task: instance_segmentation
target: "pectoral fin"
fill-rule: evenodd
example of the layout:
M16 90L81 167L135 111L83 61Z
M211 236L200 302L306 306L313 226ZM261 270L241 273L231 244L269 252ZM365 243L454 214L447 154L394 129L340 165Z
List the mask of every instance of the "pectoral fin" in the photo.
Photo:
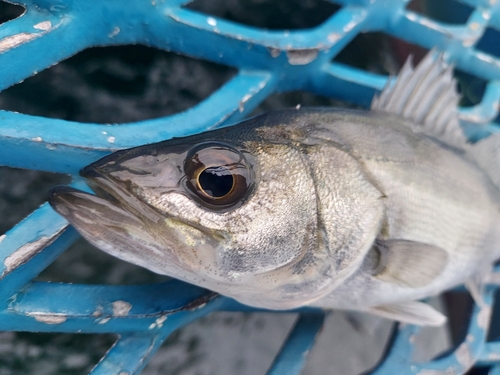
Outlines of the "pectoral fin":
M447 320L446 316L426 303L415 301L408 302L371 307L368 312L385 318L401 322L425 326L442 326Z
M430 245L404 240L386 240L388 241L377 240L374 245L372 251L378 252L378 263L373 276L380 280L411 288L418 288L423 287L429 284L439 275L446 265L448 257L447 252L440 248Z

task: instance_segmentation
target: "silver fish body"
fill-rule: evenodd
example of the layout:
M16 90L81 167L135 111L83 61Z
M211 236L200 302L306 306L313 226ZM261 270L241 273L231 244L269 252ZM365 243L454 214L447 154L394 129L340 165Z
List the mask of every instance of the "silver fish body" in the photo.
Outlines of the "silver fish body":
M85 168L82 172L96 192L97 196L66 188L55 188L49 202L93 244L111 254L159 273L166 274L213 290L253 306L276 309L312 306L369 311L400 320L425 324L441 324L441 316L425 310L408 315L406 302L433 295L471 279L500 256L500 192L491 177L479 164L470 145L455 146L430 133L417 123L402 116L375 110L366 111L317 108L271 112L230 127L201 134L117 152ZM421 305L410 304L410 309L419 309Z

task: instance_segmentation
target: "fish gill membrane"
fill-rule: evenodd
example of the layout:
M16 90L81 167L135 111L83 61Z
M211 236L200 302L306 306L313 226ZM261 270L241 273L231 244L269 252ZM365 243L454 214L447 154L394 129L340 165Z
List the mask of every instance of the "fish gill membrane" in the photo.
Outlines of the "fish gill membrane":
M409 58L394 83L389 85L374 99L370 110L323 108L289 109L266 113L231 127L116 152L84 168L81 172L97 195L90 194L67 187L54 187L48 202L91 243L107 253L160 274L165 274L214 291L255 307L283 310L307 306L368 312L398 321L422 325L442 325L447 318L428 304L417 301L463 283L471 287L473 296L477 296L485 279L483 271L499 258L500 228L500 136L494 135L473 145L468 143L461 130L457 113L458 96L450 65L435 51L430 51L415 69Z

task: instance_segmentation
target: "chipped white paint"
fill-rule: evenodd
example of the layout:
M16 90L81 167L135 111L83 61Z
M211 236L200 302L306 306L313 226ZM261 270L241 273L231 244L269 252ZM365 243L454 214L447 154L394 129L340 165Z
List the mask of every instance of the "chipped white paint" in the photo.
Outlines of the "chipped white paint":
M475 360L470 351L470 349L466 343L462 343L457 349L455 353L455 355L457 360L463 368L465 370L470 368L475 362Z
M475 22L474 22L469 25L469 26L471 30L475 30L474 31L479 29L480 28L480 24Z
M60 324L66 321L67 319L66 315L55 314L35 313L31 313L27 315L34 317L37 321L47 324Z
M350 22L346 24L343 28L343 32L347 33L351 31L357 24L358 23L354 20L351 20Z
M457 375L452 367L451 367L444 370L430 370L426 369L419 372L415 375Z
M121 372L117 374L119 375L130 375L130 373L126 371L121 371Z
M296 105L295 109L298 110L301 108L301 104L300 103Z
M310 63L315 60L319 52L319 49L305 49L301 50L290 50L286 52L287 57L290 65L306 65Z
M25 32L6 37L0 40L0 54L7 51L20 45L30 41L42 35L42 33L28 33Z
M239 105L239 111L240 113L244 111L244 107L246 102L252 97L250 94L247 94L240 100Z
M481 14L483 19L488 20L490 20L491 16L491 15L490 11L484 10Z
M489 327L491 314L492 310L491 306L485 305L484 304L479 312L477 318L477 325L482 329L487 330Z
M160 317L156 319L156 325L160 328L162 327L164 322L167 320L167 316L165 315L164 315L160 316Z
M25 244L16 250L4 260L5 269L2 275L4 275L12 271L12 270L25 263L34 256L43 250L47 246L51 244L66 227L66 225L50 236L43 236L36 240Z
M52 27L52 25L51 21L47 20L39 23L32 27L38 30L47 31Z
M99 320L98 324L104 324L108 322L109 320L110 322L110 318L104 318L100 320Z
M109 143L114 143L116 138L113 136L109 136L111 137L107 137L109 138L107 139Z
M281 50L277 48L269 47L268 50L270 53L271 57L276 58L281 54Z
M156 323L151 323L148 328L148 330L152 330L152 329L156 328Z
M132 307L133 306L129 303L125 301L119 300L112 302L113 314L113 316L118 317L120 317L127 316Z
M341 34L333 32L333 33L328 34L327 39L328 41L332 43L336 42L341 38Z
M104 135L107 135L107 132L105 131L100 132Z
M42 142L43 140L42 138L38 136L39 137L36 137L32 138L32 141L37 142Z
M208 17L207 20L207 22L209 25L214 27L217 26L217 21L216 19L212 17Z
M52 150L56 150L57 148L58 147L52 144L48 143L47 142L46 147L47 149Z
M121 31L119 27L115 27L108 35L109 38L113 38L115 36L121 32L119 31Z
M4 234L0 236L0 243L6 238L6 234Z
M14 35L8 36L0 40L0 54L5 52L11 49L33 40L39 37L44 35L50 31L54 29L50 21L44 21L34 25L33 28L41 32L30 33L26 32L19 33Z
M418 18L417 14L416 14L412 12L408 12L406 16L410 21L416 21Z

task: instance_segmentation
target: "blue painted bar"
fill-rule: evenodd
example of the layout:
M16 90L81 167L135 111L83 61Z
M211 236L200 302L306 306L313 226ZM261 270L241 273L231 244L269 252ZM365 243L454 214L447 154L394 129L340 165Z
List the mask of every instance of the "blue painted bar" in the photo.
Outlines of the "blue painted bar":
M299 375L304 365L307 355L314 345L317 336L322 328L324 320L324 313L302 313L294 327L290 333L275 359L267 375Z

